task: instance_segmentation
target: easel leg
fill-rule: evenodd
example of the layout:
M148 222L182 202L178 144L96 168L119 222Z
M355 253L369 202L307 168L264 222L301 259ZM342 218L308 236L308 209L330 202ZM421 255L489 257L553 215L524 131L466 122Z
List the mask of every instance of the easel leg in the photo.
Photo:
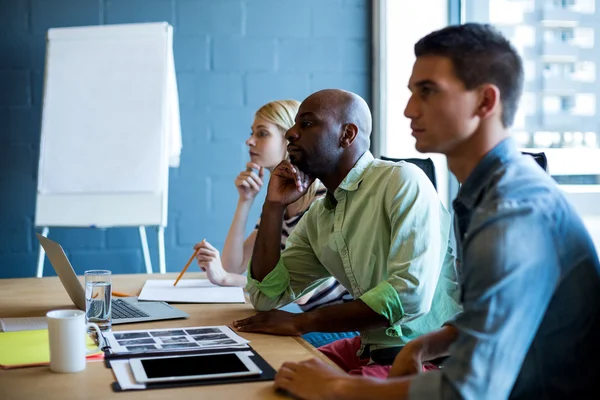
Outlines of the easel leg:
M164 228L163 226L159 226L157 230L158 241L159 263L159 269L161 274L165 274L166 272L165 250L164 233Z
M145 228L144 226L139 226L139 231L143 254L146 271L147 274L151 274L153 273L149 251L148 243Z
M36 277L40 278L43 277L43 270L45 258L45 252L43 248L40 243L39 248L39 250L37 266L37 270ZM47 227L43 227L42 230L41 235L45 237L47 237L47 236L49 232L49 228Z

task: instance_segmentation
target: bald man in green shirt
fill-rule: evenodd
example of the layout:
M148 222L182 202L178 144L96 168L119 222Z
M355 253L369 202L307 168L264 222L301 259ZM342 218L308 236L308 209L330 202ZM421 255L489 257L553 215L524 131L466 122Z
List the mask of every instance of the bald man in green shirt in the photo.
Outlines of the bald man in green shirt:
M405 162L393 163L374 159L369 150L372 123L369 108L364 100L354 93L330 89L314 93L301 104L295 124L287 133L289 160L281 163L272 173L262 213L262 218L249 268L247 289L254 307L261 312L254 316L234 323L238 331L259 332L283 335L300 335L310 332L330 332L361 331L360 337L338 340L319 349L349 373L385 378L395 355L410 340L436 329L460 311L457 279L452 252L448 244L451 220L429 179L418 167ZM299 314L275 310L307 294L332 275L353 295L354 300ZM325 198L314 203L291 234L283 252L278 245L286 206L299 199L317 177L328 190Z

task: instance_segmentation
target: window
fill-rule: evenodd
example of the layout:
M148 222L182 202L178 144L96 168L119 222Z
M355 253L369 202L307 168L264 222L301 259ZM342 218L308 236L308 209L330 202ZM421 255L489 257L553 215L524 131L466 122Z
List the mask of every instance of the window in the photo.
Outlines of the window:
M456 193L452 177L448 174L444 157L437 154L425 155L416 152L408 121L402 115L409 97L406 85L410 76L414 59L413 48L415 42L427 33L446 26L450 18L454 23L471 21L492 23L509 38L523 57L525 74L525 88L512 131L513 136L524 151L544 151L548 157L550 173L564 191L580 213L600 251L600 182L600 138L597 120L600 113L596 101L600 86L596 79L596 65L600 60L600 51L594 44L595 29L590 27L600 26L600 12L594 12L600 0L422 0L415 2L396 0L375 0L374 4L374 43L375 57L374 80L374 125L373 146L374 154L400 158L430 156L435 161L439 194L447 207ZM547 20L542 20L549 9Z
M571 62L551 61L543 62L542 76L546 81L563 80L577 82L595 82L596 78L596 72L595 63L590 61ZM535 70L530 67L530 64L536 65L533 61L524 60L525 79L535 81Z
M429 157L435 162L438 192L446 207L450 210L449 177L445 156L438 154L422 154L416 151L410 128L410 122L402 115L410 96L407 86L411 74L414 61L414 44L423 36L434 30L442 28L448 24L448 0L421 0L417 3L401 0L379 0L373 2L375 19L373 26L375 38L374 99L374 132L386 132L382 135L374 135L372 142L375 156L383 155L395 158L424 158Z
M559 132L551 131L538 131L534 133L532 142L534 147L551 148L556 148L560 146L561 140L561 135Z
M514 137L523 148L529 151L543 151L547 154L550 173L559 184L580 213L596 244L600 248L600 192L600 130L597 120L600 113L595 97L600 93L600 84L596 79L596 66L600 59L600 49L595 44L596 27L600 25L600 12L595 12L600 0L536 0L533 7L507 6L506 0L461 0L465 22L471 21L492 23L512 41L523 58L527 84L525 88L541 88L541 92L534 95L523 95L519 111L521 118L517 118L513 131ZM530 38L516 37L516 32L538 31L542 32L531 43ZM501 13L518 13L509 17L492 16L491 10ZM540 66L537 70L527 66L531 63ZM547 20L543 19L547 10L552 11ZM527 49L521 44L527 40Z
M513 128L519 131L525 129L527 122L527 118L535 115L536 111L536 94L529 92L524 92L521 99L519 108L516 113ZM530 140L526 136L526 132L521 132L525 135L519 135L518 141L525 144Z
M596 115L596 96L592 93L579 93L574 97L573 102L570 106L570 110L573 115L583 116L587 116L592 117ZM583 141L581 144L583 145Z
M544 98L543 106L543 110L545 114L556 114L560 112L562 107L561 101L561 97L560 96L552 95L545 95Z
M545 62L543 68L543 76L545 79L562 78L571 78L575 71L575 62ZM529 78L534 80L535 76L534 75L530 75ZM533 62L524 60L524 63Z
M554 8L561 9L566 9L575 6L575 0L551 0L547 1L547 3Z
M596 0L577 0L573 6L572 10L576 12L578 12L586 14L594 14L595 12Z
M588 27L580 27L573 31L573 38L570 39L574 45L578 46L579 48L590 49L594 47L594 39L595 29Z
M523 92L521 99L520 110L527 116L535 115L537 110L536 103L536 94L529 92Z
M516 39L513 43L517 48L522 48L535 46L536 40L535 36L536 32L535 27L527 26L517 26L514 30L514 35Z
M575 0L554 0L543 2L539 1L534 4L538 7L528 11L521 7L520 16L512 19L527 22L495 24L499 29L506 33L511 42L524 40L516 37L524 32L533 31L539 28L543 29L543 43L536 39L531 45L533 51L521 51L527 81L532 82L534 87L542 87L541 103L533 114L534 118L527 118L523 131L535 137L535 132L563 132L582 131L598 135L594 118L598 113L596 102L596 93L600 92L600 86L595 79L596 60L600 61L600 54L594 46L595 29L590 27L570 26L545 26L541 19L544 7L550 5L562 9L570 9L561 19L564 25L580 23L573 11L577 7L585 5L589 9L589 2ZM502 9L506 4L506 0L462 0L466 21L490 22L487 17L491 9ZM545 54L547 43L558 43L567 47L590 48L592 52L582 53L576 52L563 56L552 54ZM584 117L593 117L586 120L572 119L560 120L551 117L565 114ZM599 140L582 140L578 142L585 148ZM531 108L532 100L528 99L521 104ZM539 72L529 66L539 64L541 67ZM600 14L594 14L594 18L600 25ZM592 148L600 155L600 150L597 146ZM516 5L510 12L517 12ZM585 81L585 85L577 84Z
M572 79L582 82L595 82L596 78L596 63L589 61L584 61L575 63L573 71L571 75Z
M524 62L524 65L523 65L525 73L525 81L526 81L531 77L535 76L536 66L534 62Z
M560 105L560 111L563 112L570 112L574 107L575 103L575 99L571 96L561 96L559 97Z
M545 42L549 44L560 43L568 43L572 41L575 37L575 32L573 28L560 27L558 28L546 28L544 35Z
M517 1L503 0L501 1L491 2L487 4L487 8L489 8L486 19L491 23L496 24L519 24L523 22L523 16L524 12L534 9L535 1ZM483 7L480 11L484 12Z
M547 78L552 78L559 77L561 74L561 69L560 64L554 63L545 63L544 66L543 72L543 76Z
M579 27L575 28L571 27L546 27L544 31L544 43L549 45L556 44L563 44L576 46L577 48L590 49L594 47L594 36L595 32L594 28L586 27ZM524 39L521 38L515 38L515 45L518 49L518 43ZM564 21L561 23L569 23L568 21Z

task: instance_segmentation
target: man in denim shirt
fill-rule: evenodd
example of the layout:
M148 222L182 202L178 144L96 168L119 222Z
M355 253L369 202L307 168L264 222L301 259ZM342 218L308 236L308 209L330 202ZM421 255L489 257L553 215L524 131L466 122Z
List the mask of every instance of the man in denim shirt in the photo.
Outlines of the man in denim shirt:
M439 330L422 336L408 343L396 358L387 381L349 379L316 360L283 364L275 384L301 398L490 399L518 398L533 399L600 398L600 369L597 365L600 354L600 267L594 246L581 220L551 178L529 156L521 155L509 134L523 86L523 63L516 51L500 33L488 25L467 24L448 27L424 37L415 46L416 59L409 85L412 95L405 110L419 151L446 154L450 169L462 184L454 206L460 265L459 271L464 311ZM422 362L449 355L439 371L419 373Z

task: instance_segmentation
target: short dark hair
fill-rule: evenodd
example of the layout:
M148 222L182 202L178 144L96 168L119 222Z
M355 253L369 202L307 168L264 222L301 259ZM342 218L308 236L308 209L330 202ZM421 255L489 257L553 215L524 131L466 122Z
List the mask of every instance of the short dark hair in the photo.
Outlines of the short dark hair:
M469 90L486 83L494 84L499 88L503 112L501 117L504 128L510 127L513 123L520 99L523 86L523 66L521 58L516 50L508 40L496 29L488 24L469 23L460 25L452 25L431 33L419 40L414 47L415 57L431 55L446 57L451 60L456 75Z

